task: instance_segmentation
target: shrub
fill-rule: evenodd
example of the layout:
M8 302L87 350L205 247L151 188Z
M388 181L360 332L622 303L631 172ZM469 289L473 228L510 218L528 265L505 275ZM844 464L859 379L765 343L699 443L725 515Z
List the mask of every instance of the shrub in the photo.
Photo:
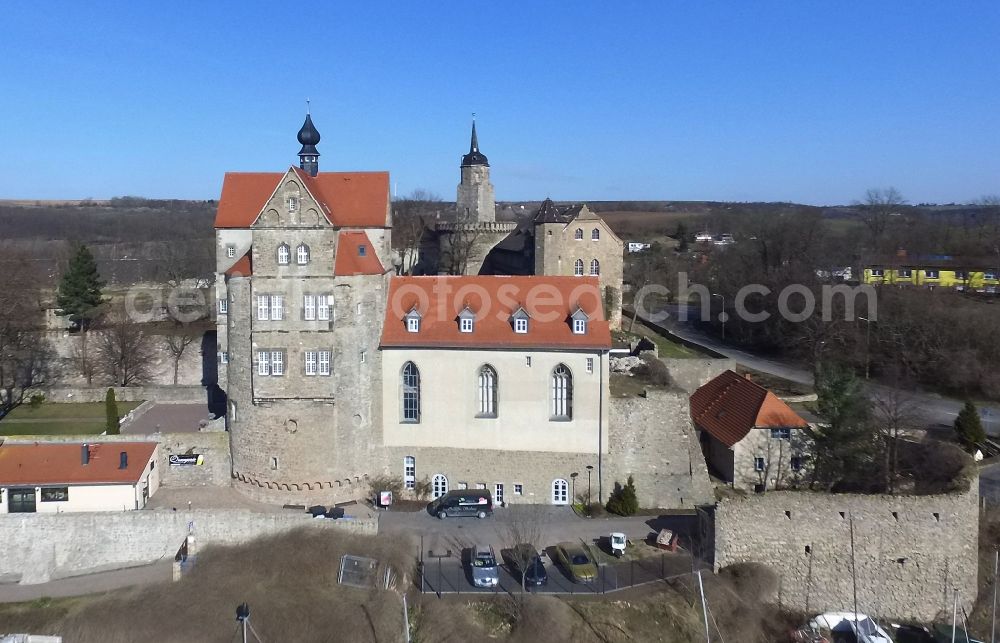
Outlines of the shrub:
M609 497L606 507L608 512L623 516L631 516L637 513L639 508L633 477L630 474L624 487L616 482L614 489Z
M34 409L38 409L44 402L45 398L44 394L37 393L30 396L29 400L29 404L30 408Z
M118 435L120 431L118 408L117 406L115 392L113 388L108 388L105 401L106 409L106 431L108 435Z
M369 478L369 488L371 497L377 499L378 493L384 491L388 491L392 492L394 500L400 498L402 494L404 486L402 477L383 474Z
M422 479L415 481L413 492L415 497L420 500L425 500L430 497L432 490L432 484L429 478L425 475Z
M671 380L669 370L665 363L652 354L648 353L641 356L642 363L633 370L633 374L640 377L645 381L654 386L670 386Z

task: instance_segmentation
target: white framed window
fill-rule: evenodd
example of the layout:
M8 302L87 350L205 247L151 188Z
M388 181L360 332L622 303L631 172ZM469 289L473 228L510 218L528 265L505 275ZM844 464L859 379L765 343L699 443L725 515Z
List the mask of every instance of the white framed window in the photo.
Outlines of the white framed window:
M319 320L324 321L329 321L332 319L333 299L333 295L319 295L317 298L317 315Z
M523 317L515 319L515 332L520 334L524 334L528 332L528 319Z
M464 333L471 333L473 330L473 319L468 317L460 318L460 331Z
M939 279L940 275L939 270L926 270L925 273L927 279Z
M577 228L574 233L574 239L577 240L583 240L584 236L583 230L581 228Z
M270 357L268 351L258 351L257 358L257 375L266 376L270 374Z
M589 373L593 373L594 371L594 358L590 357L586 358L586 372Z
M366 361L366 351L360 351L360 353L359 357L360 363L365 363Z
M222 351L220 354L220 362L223 364L228 364L229 360L228 353L227 351Z
M597 228L593 228L592 231L591 237L592 241L599 241L600 239L600 230Z
M262 321L269 319L269 308L270 296L266 295L258 295L257 300L257 311L258 309L257 319Z
M275 376L282 376L284 373L284 351L276 350L270 352L271 358L271 374Z
M329 376L331 372L330 364L331 362L331 352L328 350L320 350L318 353L318 360L319 374L322 376Z
M551 419L556 420L568 420L572 418L572 375L568 368L563 364L559 364L552 372L551 377Z
M552 484L552 504L557 505L564 505L568 504L568 484L566 480L562 479L555 479Z
M531 367L532 365L532 357L530 356L526 356L525 363L526 367Z
M298 198L295 196L288 196L288 212L293 213L298 210Z
M304 351L305 371L305 375L310 376L316 375L317 370L317 355L316 351Z
M754 457L754 471L761 472L765 470L765 461L764 457L756 456L758 457Z
M415 317L407 317L407 331L413 333L419 332L420 321L419 318L414 316Z
M286 244L280 244L277 249L277 263L280 265L288 265L290 262L290 247Z
M872 277L881 277L885 274L884 273L883 269L872 268L870 272Z
M270 299L270 320L279 321L283 320L283 295L272 295Z
M497 397L498 383L496 370L491 366L487 364L482 366L478 373L478 412L477 417L492 418L497 417Z
M590 263L590 276L596 276L600 275L600 265L599 261L595 257Z
M523 484L519 483L514 483L513 486L513 492L515 496L519 496L523 495Z
M573 334L586 334L587 321L584 319L574 319L573 322Z
M496 483L494 486L494 500L495 504L504 504L504 483Z
M303 296L303 318L306 320L316 320L316 296L307 294Z
M296 257L298 265L305 265L309 263L310 257L310 252L309 247L305 244L299 244L296 249Z
M789 440L791 436L790 432L790 428L773 428L770 430L771 438Z
M467 482L458 482L457 485L457 489L460 490L464 490L468 489L468 485Z
M436 499L447 494L449 488L447 476L440 474L435 474L432 479L432 498Z
M576 259L574 263L574 276L583 276L584 272L584 264L582 259Z
M226 253L227 257L231 258L235 258L236 253L236 249L234 245L227 245L226 248Z
M910 279L912 276L912 269L907 268L903 268L899 270L899 278Z
M228 300L224 298L218 300L218 312L221 314L228 314Z
M415 489L415 456L404 456L404 487L407 489Z
M420 376L419 371L413 362L407 362L403 367L401 374L401 398L402 406L401 421L408 423L418 423L420 419Z

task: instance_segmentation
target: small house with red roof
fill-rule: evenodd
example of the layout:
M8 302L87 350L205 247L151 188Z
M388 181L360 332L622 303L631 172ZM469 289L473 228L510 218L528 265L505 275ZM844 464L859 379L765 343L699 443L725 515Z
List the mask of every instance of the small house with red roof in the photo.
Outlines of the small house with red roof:
M690 400L691 418L699 433L699 439L710 471L725 482L742 489L761 491L790 483L803 475L808 464L809 450L809 423L772 392L748 378L727 370L695 391Z
M124 511L142 509L159 487L160 472L156 469L157 442L62 443L6 443L0 444L0 513L50 513L108 511Z

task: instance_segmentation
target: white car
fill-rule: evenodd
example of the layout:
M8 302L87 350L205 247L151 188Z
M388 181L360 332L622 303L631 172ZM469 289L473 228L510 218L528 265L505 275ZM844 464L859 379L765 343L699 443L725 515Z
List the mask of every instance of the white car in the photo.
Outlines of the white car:
M853 634L858 643L893 643L889 634L867 615L848 612L831 612L818 615L809 622L807 629L826 636L836 643L853 639L846 636L838 637L838 634Z

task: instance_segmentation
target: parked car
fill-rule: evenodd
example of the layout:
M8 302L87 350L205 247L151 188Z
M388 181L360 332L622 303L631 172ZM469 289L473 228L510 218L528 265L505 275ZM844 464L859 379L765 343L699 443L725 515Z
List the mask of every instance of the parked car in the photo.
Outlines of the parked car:
M488 490L478 489L476 490L459 490L451 491L433 501L428 505L428 509L431 514L441 519L452 517L474 516L482 519L493 513L493 504L491 495Z
M509 550L503 550L504 559L513 575L527 586L539 586L546 585L548 581L548 576L544 565L537 551L533 545L526 543L519 543Z
M597 578L598 568L588 550L581 544L570 542L561 542L556 547L556 558L575 582L592 582Z
M807 625L796 632L793 636L794 641L806 641L821 640L836 643L892 643L890 636L872 619L864 614L856 614L852 612L831 612L818 615L809 621Z
M470 559L470 575L474 586L479 587L494 587L498 585L499 581L499 572L496 558L492 547L487 546L478 545L472 548Z

